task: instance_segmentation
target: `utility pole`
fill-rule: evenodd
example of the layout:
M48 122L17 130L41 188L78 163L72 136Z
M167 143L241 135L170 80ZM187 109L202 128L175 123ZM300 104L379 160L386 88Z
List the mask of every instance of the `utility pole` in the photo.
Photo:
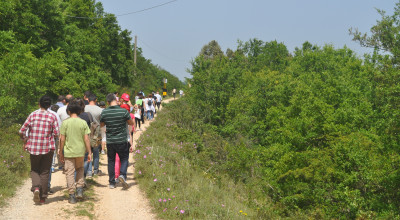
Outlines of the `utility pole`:
M135 67L134 74L136 77L136 63L137 49L137 35L135 35L134 51L134 63Z
M135 40L134 55L134 63L136 67L137 53L137 35L135 35Z

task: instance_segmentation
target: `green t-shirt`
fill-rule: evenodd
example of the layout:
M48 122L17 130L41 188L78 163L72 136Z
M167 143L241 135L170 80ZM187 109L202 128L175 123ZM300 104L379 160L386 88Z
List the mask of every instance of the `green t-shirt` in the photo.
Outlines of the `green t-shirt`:
M137 99L135 104L141 105L142 107L143 101L142 99L141 99Z
M111 106L103 110L101 114L100 122L104 122L106 126L106 138L107 144L115 144L126 143L127 141L127 121L131 119L129 112L127 110L115 105L116 106Z
M83 157L84 156L86 151L86 147L84 139L84 135L86 134L90 135L90 130L88 126L86 121L85 121L80 118L69 118L65 120L64 120L61 127L61 131L60 133L66 137L64 148L64 157L69 158L79 157Z

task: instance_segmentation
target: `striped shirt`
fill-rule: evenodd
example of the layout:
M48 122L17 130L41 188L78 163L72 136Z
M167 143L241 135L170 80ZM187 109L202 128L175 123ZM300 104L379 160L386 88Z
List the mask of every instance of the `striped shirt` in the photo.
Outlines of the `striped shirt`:
M51 150L55 150L55 141L54 137L59 135L59 125L56 116L48 111L43 110L39 109L31 113L28 117L19 131L23 135L28 137L26 145L28 152L33 155L47 154Z
M106 136L107 144L118 144L127 142L127 121L131 119L129 112L127 110L120 107L116 105L107 108L102 111L101 115L100 122L104 122L106 126Z

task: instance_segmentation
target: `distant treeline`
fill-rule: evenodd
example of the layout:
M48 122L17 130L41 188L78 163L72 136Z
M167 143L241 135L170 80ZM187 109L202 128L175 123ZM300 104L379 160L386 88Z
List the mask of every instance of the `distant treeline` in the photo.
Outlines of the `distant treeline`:
M25 118L32 109L37 108L38 99L41 95L48 94L55 98L60 94L70 93L76 96L82 96L84 91L89 90L102 98L109 92L120 91L132 93L141 90L147 92L159 90L163 87L162 78L168 78L167 89L182 87L182 82L175 76L143 57L141 48L138 48L137 59L137 66L134 65L133 45L130 31L121 30L114 14L105 13L101 3L93 0L9 0L0 2L0 83L0 123L5 118L19 121Z
M320 47L307 42L290 54L284 44L276 41L266 42L255 39L239 43L238 48L223 53L216 41L209 42L193 61L191 71L193 78L189 80L191 87L186 93L185 101L190 107L185 109L187 120L180 119L180 126L194 130L202 140L202 145L198 150L207 152L214 165L207 170L216 176L226 174L249 187L249 203L258 208L260 219L263 211L278 213L283 216L304 215L314 218L357 218L366 219L378 217L389 218L399 218L400 214L400 103L399 38L398 22L387 22L399 20L400 11L397 7L395 15L386 16L373 27L371 37L352 31L353 38L363 45L375 48L375 52L362 58L346 47L337 49L330 45ZM208 133L222 137L223 141ZM273 203L269 204L269 197Z

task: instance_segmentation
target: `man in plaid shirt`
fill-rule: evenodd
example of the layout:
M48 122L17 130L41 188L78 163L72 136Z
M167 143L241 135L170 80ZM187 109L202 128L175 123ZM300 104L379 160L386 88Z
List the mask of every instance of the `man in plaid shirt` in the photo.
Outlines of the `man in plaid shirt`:
M59 126L55 115L46 110L51 106L51 98L45 95L40 98L39 103L40 109L33 112L29 115L19 132L20 135L24 142L24 149L30 153L31 170L32 186L31 190L34 194L33 200L37 204L43 204L48 195L48 182L50 169L55 148L55 139L59 134Z

